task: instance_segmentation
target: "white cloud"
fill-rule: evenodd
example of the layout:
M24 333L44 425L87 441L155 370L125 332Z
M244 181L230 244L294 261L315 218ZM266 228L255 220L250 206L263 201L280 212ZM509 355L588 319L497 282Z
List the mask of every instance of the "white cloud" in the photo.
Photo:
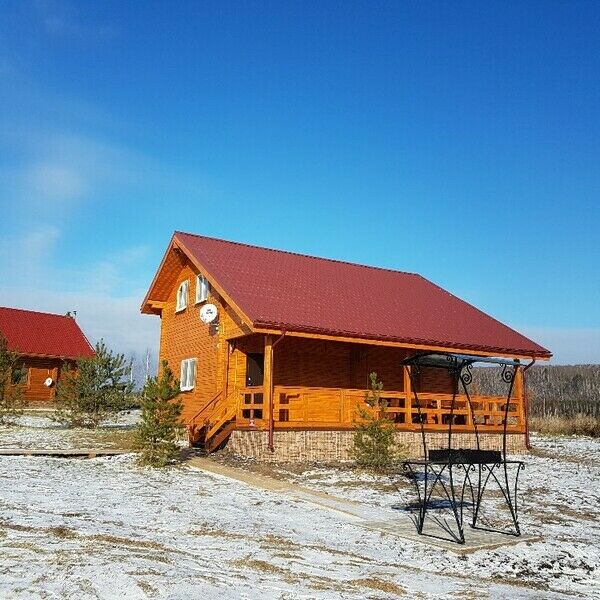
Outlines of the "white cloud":
M47 199L55 201L67 201L80 196L84 193L85 187L83 179L80 173L72 167L65 165L44 162L36 164L30 166L27 173L26 178L32 193L36 199Z
M142 260L148 255L148 247L141 245L126 248L111 254L99 261L80 271L77 278L85 288L97 294L108 294L122 290L127 288L128 272L136 266ZM140 302L144 294L139 297Z
M68 264L53 265L55 245L61 233L56 227L50 226L36 229L22 237L15 236L0 241L0 305L64 314L68 311L77 311L79 322L92 344L102 338L115 350L126 353L136 352L140 357L148 347L155 352L158 342L159 319L140 315L139 308L146 289L131 289L127 284L129 271L136 268L147 255L148 248L138 245L118 250L96 261L76 269Z
M60 313L75 309L83 329L93 343L103 337L114 350L142 355L148 347L157 352L159 319L140 315L139 307L146 291L131 273L138 273L149 253L149 248L135 243L83 262L79 259L75 265L71 259L58 260L58 243L64 243L72 225L69 216L86 211L94 211L101 201L104 211L110 202L116 203L129 196L155 195L160 188L175 196L190 195L199 196L204 192L195 175L164 164L134 150L94 137L38 130L12 129L9 140L3 140L1 148L14 159L0 164L0 202L3 206L5 219L0 226L0 304Z
M35 228L21 236L9 236L0 240L0 280L3 286L17 286L27 284L33 281L37 281L44 275L44 266L47 261L47 257L51 255L54 249L55 243L60 234L58 229L53 225L44 225Z
M22 131L4 144L6 151L20 157L21 164L3 165L0 161L0 200L21 207L22 212L27 207L31 209L52 207L61 208L75 201L79 203L101 198L106 203L125 195L156 194L157 190L166 190L173 196L199 198L206 195L206 185L194 174L163 163L129 148L97 138L60 132L39 131Z
M116 33L115 25L109 24L85 23L77 12L79 6L77 3L71 4L61 0L37 0L35 5L42 24L46 32L52 35L79 39L83 41L97 40L113 37Z

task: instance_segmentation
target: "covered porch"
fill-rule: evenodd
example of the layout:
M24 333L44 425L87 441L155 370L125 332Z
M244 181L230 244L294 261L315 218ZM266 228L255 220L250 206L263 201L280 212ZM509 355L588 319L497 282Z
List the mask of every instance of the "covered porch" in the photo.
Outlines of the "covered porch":
M453 382L448 373L437 369L418 369L403 363L419 351L412 349L281 335L254 334L230 341L224 370L226 377L224 388L215 398L211 408L201 411L201 416L207 419L207 436L221 444L233 430L268 431L269 448L273 448L274 432L313 430L350 431L354 428L357 408L364 400L369 384L369 373L376 372L383 385L382 397L387 403L386 411L399 432L445 432L450 421L455 432L473 433L476 427L481 433L502 433L506 413L508 433L524 433L526 423L523 400L522 368L516 368L515 383L508 407L506 395L492 395L483 393L474 387L470 394L471 407L464 393L453 394Z

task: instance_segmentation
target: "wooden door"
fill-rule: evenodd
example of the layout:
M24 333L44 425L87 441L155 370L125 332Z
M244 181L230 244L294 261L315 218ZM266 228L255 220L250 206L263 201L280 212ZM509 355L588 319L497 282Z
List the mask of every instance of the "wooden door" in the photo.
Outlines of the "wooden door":
M260 353L248 353L246 356L246 387L262 386L264 379L264 354Z

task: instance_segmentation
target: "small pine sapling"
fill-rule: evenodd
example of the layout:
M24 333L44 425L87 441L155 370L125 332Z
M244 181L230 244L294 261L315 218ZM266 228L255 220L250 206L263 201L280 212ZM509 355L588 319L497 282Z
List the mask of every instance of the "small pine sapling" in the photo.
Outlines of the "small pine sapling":
M26 377L26 370L19 365L19 358L17 354L9 350L7 341L0 332L0 424L12 424L15 418L22 414L24 404L23 381Z
M183 410L183 403L176 398L179 393L179 382L175 379L167 361L162 361L160 376L148 379L142 392L141 407L141 415L136 434L136 448L139 452L139 460L140 464L158 467L163 467L177 460L180 454L180 449L177 444L177 440L183 428L180 418Z
M394 422L386 414L387 402L381 395L383 388L383 383L378 381L377 374L373 372L370 376L371 388L365 393L364 404L358 406L355 420L353 445L351 453L358 466L375 471L384 471L390 467L395 460L399 458L403 450L397 443L395 439L395 429Z
M125 408L126 400L133 390L133 383L130 378L131 367L123 354L115 354L101 341L96 344L94 356L77 360L75 368L66 366L63 370L57 387L55 420L69 427L82 427L93 428Z

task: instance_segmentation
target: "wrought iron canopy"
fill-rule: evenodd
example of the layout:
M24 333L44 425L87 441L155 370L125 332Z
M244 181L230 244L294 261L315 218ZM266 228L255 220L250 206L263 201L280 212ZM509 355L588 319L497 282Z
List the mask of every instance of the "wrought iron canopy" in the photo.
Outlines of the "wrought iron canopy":
M423 353L415 355L404 360L403 364L438 368L453 369L459 368L460 369L468 365L472 365L476 363L485 363L509 366L521 366L522 363L518 360L507 359L476 355L467 355L455 353Z

